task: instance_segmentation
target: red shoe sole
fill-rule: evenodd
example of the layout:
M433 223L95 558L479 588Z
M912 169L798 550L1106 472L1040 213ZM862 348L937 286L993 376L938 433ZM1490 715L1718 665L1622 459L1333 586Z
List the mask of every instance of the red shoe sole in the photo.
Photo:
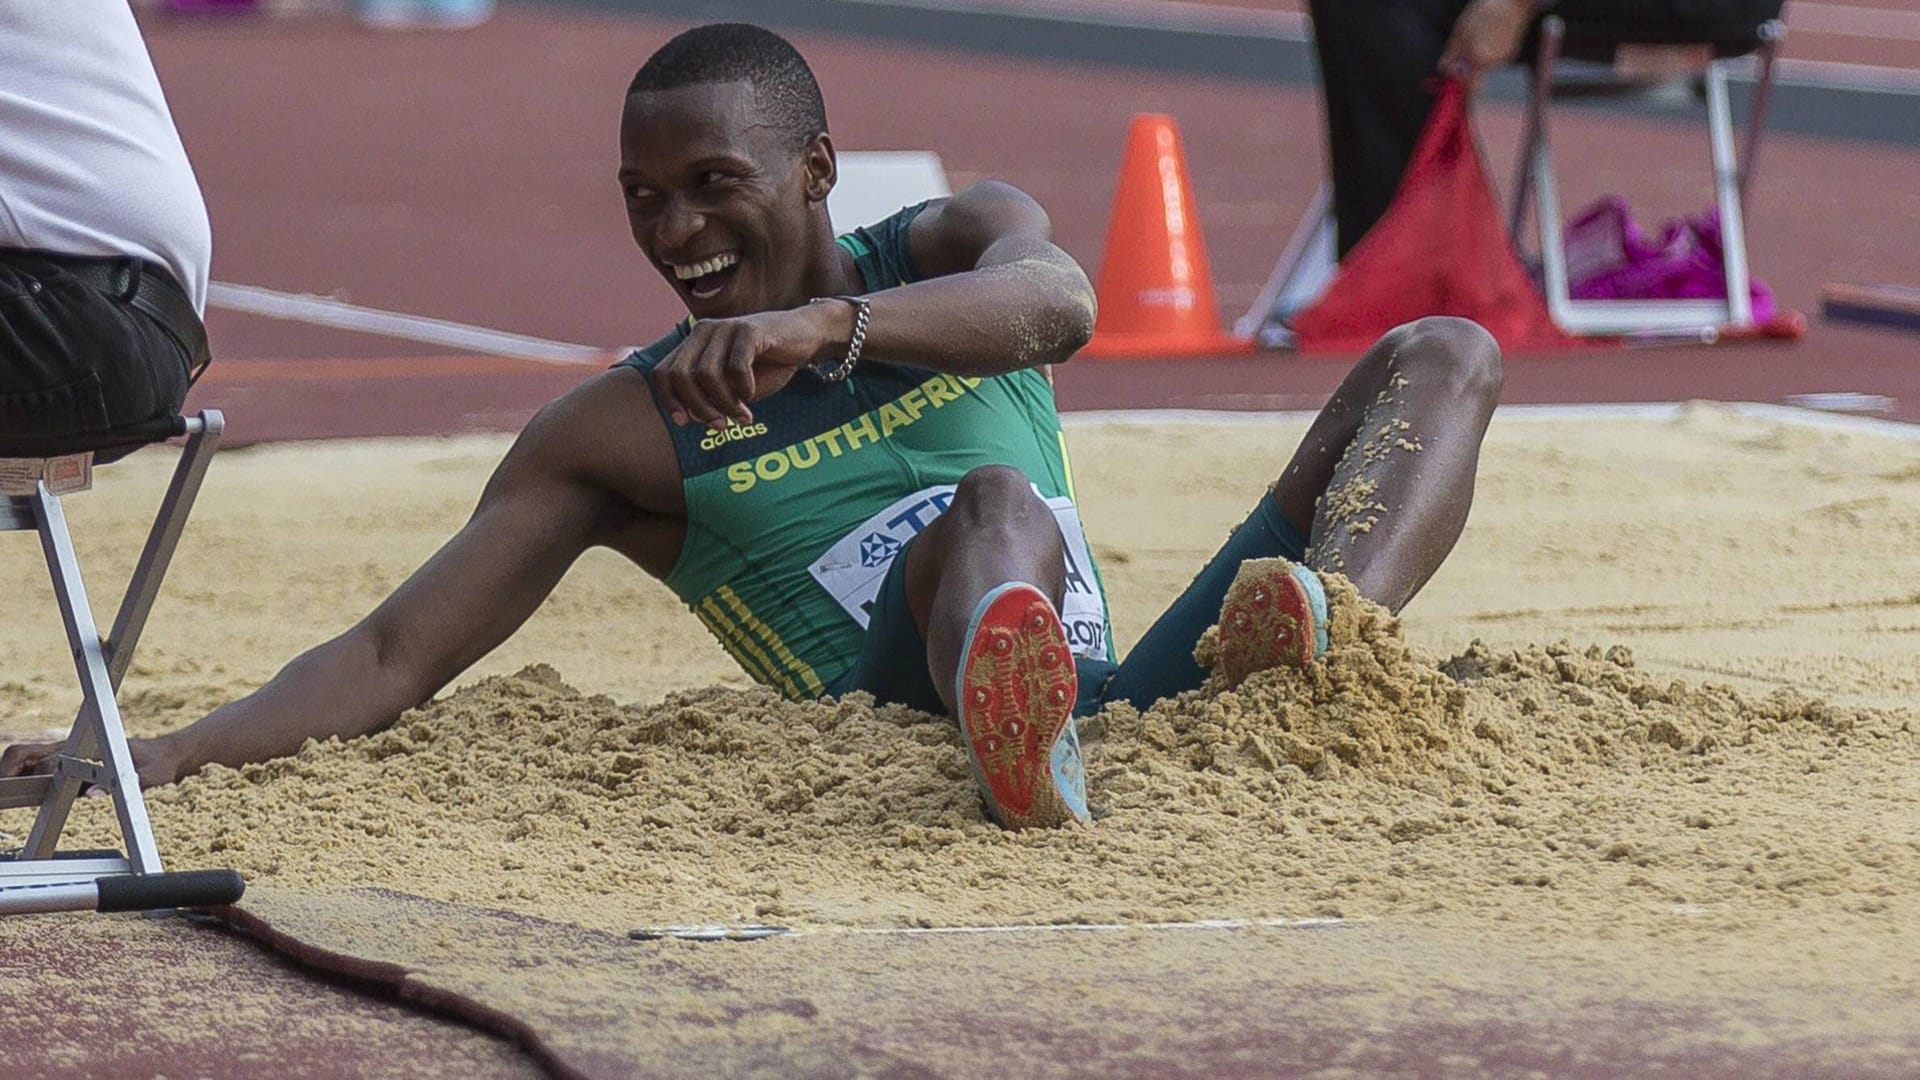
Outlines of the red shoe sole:
M1008 829L1061 824L1076 817L1059 794L1049 769L1053 746L1070 720L1077 695L1077 673L1064 628L1047 597L1029 585L1015 584L990 595L974 618L956 681L956 702L963 739L991 816Z
M1303 668L1312 662L1315 648L1314 617L1311 600L1304 586L1293 576L1291 565L1282 559L1251 561L1243 566L1224 599L1219 626L1218 667L1235 687L1252 673L1284 665Z

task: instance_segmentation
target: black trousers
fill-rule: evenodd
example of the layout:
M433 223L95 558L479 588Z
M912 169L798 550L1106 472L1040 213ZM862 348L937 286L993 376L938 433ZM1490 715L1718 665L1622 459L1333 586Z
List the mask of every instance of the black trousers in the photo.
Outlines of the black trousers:
M1388 208L1426 121L1433 98L1426 84L1433 77L1453 25L1470 0L1309 0L1321 75L1339 254L1343 258Z
M1427 90L1453 28L1470 0L1309 0L1323 86L1339 253L1343 258L1388 208L1425 124L1433 98ZM1781 0L1559 0L1551 9L1572 24L1588 24L1606 32L1662 27L1684 40L1737 40L1742 31L1780 14ZM1522 55L1531 55L1531 40Z
M180 289L162 267L137 259L95 259L0 248L0 456L48 456L91 449L104 461L129 453L152 437L133 434L178 414L189 388L194 358L188 344L159 320L131 302L143 276L160 275L169 289ZM95 282L102 278L119 288L104 288Z

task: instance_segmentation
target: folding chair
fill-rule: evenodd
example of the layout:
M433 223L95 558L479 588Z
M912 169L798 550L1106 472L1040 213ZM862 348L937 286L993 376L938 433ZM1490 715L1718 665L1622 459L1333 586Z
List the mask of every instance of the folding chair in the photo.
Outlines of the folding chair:
M51 760L52 774L0 780L0 809L39 807L23 849L0 860L0 914L75 910L134 911L231 903L240 897L244 883L233 869L164 873L115 699L223 429L222 413L208 409L194 417L178 416L133 429L122 429L93 449L0 441L0 531L35 530L39 534L84 697L63 748ZM189 437L107 639L98 634L59 498L90 487L95 454L118 456L144 444L182 435ZM112 801L125 851L55 853L73 803L87 785L102 790Z
M1778 0L1753 4L1752 18L1699 24L1574 21L1552 14L1542 21L1526 115L1519 176L1509 224L1517 245L1528 200L1534 197L1543 289L1552 319L1565 332L1576 335L1607 335L1641 332L1746 329L1753 327L1743 202L1752 178L1770 95L1774 60L1785 33ZM1556 67L1562 55L1612 64L1621 46L1656 46L1696 50L1702 59L1714 185L1720 220L1726 299L1574 300L1570 295L1562 219L1548 139L1547 100L1553 94ZM1736 157L1727 79L1730 59L1757 53L1758 67L1744 154Z
M1285 323L1293 314L1311 305L1324 293L1337 268L1337 230L1330 183L1321 183L1269 277L1247 312L1234 325L1236 335L1255 339L1262 349L1288 348L1295 344L1295 336Z
M1528 200L1536 191L1543 284L1551 316L1562 331L1577 335L1606 335L1649 331L1742 329L1753 326L1744 225L1744 197L1753 175L1770 96L1773 63L1786 31L1778 16L1784 0L1753 0L1751 17L1722 16L1709 23L1679 24L1650 17L1643 22L1570 21L1551 14L1539 26L1520 165L1508 230L1519 245ZM1574 301L1570 294L1558 196L1547 137L1546 102L1556 91L1590 96L1598 92L1639 89L1616 80L1555 85L1556 68L1562 56L1611 65L1620 45L1695 46L1710 55L1703 72L1717 201L1721 215L1724 273L1729 285L1727 300ZM1265 348L1287 347L1294 338L1285 320L1319 297L1334 272L1335 230L1329 186L1323 183L1256 300L1234 328L1242 336L1256 336ZM1736 165L1727 82L1729 60L1757 53L1758 69L1742 162ZM1659 5L1622 5L1646 11ZM1734 5L1722 3L1712 9L1724 12Z

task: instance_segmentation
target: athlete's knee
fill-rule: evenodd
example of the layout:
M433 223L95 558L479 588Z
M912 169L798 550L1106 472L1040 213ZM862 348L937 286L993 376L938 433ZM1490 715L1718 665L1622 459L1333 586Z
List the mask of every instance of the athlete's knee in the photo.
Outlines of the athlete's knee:
M948 507L916 538L908 550L906 572L910 608L924 631L924 618L938 583L957 561L977 565L983 557L1001 565L1001 569L1053 591L1057 603L1062 583L1056 580L1063 566L1064 541L1049 506L1034 491L1024 472L1008 466L984 466L970 471L958 482Z
M1443 379L1451 394L1484 400L1490 405L1499 399L1503 378L1502 356L1498 343L1486 329L1471 319L1449 316L1427 316L1396 328L1388 334L1394 343L1395 365L1410 379Z
M979 467L968 472L957 485L948 508L927 528L920 543L929 557L940 558L958 547L982 544L998 549L1027 548L1026 540L1059 545L1059 531L1047 504L1036 494L1026 476L1017 468L996 465Z
M1045 503L1035 492L1027 476L1018 468L1003 465L979 466L964 475L957 486L947 514L957 521L972 525L1018 525L1023 522L1052 519Z

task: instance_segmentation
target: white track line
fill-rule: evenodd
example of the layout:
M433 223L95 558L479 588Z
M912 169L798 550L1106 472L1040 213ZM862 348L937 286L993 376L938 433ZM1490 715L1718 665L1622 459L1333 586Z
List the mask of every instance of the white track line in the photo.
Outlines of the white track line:
M1123 6L1102 0L837 0L850 5L901 8L965 15L986 15L1083 25L1193 33L1208 33L1296 42L1310 39L1310 23L1305 13L1261 10L1235 6L1155 0L1136 0Z
M1131 923L1003 925L914 928L839 928L797 929L796 934L842 933L867 935L914 936L985 934L1019 934L1136 931L1211 931L1266 928L1303 929L1329 928L1349 925L1350 920L1336 918L1274 919L1232 919Z
M1723 409L1741 416L1810 428L1920 442L1920 424L1901 421L1828 412L1792 406L1749 402L1655 403L1500 405L1495 418L1504 421L1531 422L1562 422L1570 420L1645 420L1669 422L1682 418L1691 409L1701 407ZM1310 411L1274 411L1260 412L1188 409L1077 410L1061 414L1063 426L1145 425L1154 426L1212 424L1277 426L1308 423L1318 414Z
M1336 918L1273 918L1265 919L1222 919L1172 922L998 925L935 927L792 927L759 925L695 924L637 928L628 936L641 941L673 939L697 941L731 941L820 936L891 936L1016 935L1103 933L1126 931L1224 931L1250 929L1315 929L1338 928L1368 921Z
M1742 415L1817 429L1845 433L1864 434L1911 441L1920 440L1920 424L1801 408L1793 406L1758 403L1739 403L1730 407Z
M1311 21L1303 12L1266 11L1222 5L1154 0L1138 0L1121 8L1102 0L832 0L849 6L894 8L1176 33L1208 34L1297 43L1311 40ZM1920 96L1920 70L1786 57L1776 62L1775 79L1781 85ZM1789 39L1796 28L1808 34L1920 41L1920 14L1847 5L1796 3L1788 17ZM1731 71L1735 78L1751 82L1756 65L1746 57Z
M288 293L252 286L213 282L209 284L207 305L228 310L475 351L492 355L557 364L606 364L612 354L609 350L529 336L452 321L364 307L318 295Z
M1787 20L1790 33L1795 32L1885 40L1920 41L1920 12L1822 3L1816 4L1794 3L1789 10Z
M1133 0L1117 3L1112 0L839 0L849 4L892 7L968 15L990 15L1138 29L1215 33L1293 41L1307 40L1311 35L1311 20L1305 12L1263 10L1241 6L1170 0ZM1867 7L1847 4L1794 2L1785 20L1791 32L1882 40L1920 41L1920 12Z

